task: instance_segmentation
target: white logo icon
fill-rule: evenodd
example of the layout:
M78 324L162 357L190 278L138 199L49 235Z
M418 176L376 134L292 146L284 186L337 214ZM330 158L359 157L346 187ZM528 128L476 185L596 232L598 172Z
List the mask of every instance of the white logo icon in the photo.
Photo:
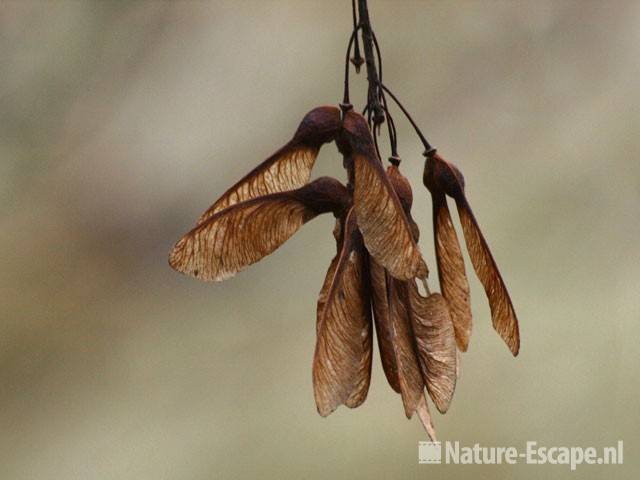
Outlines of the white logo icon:
M441 464L442 453L441 442L437 442L419 441L419 464Z

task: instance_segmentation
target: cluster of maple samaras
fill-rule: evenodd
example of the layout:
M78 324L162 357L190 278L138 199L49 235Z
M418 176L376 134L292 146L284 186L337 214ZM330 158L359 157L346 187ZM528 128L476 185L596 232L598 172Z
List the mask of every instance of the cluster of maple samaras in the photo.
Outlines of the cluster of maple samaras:
M337 219L334 231L338 252L331 262L319 296L317 308L317 340L313 364L313 385L318 412L324 417L343 404L353 408L363 403L369 389L372 354L372 326L374 322L384 371L392 389L401 394L407 418L417 411L430 436L434 436L424 392L425 388L439 411L445 413L450 403L458 374L458 349L466 352L471 330L469 291L462 254L447 206L446 195L455 199L471 261L488 295L494 326L516 356L519 348L518 323L506 288L466 199L463 178L458 170L435 153L427 157L423 181L432 194L436 257L442 295L434 293L424 297L418 290L416 279L424 279L429 272L417 245L419 230L411 216L412 194L410 185L394 164L385 171L376 151L366 119L351 109L342 115L338 108L326 106L314 109L305 116L293 139L224 193L199 219L196 226L178 241L170 255L170 265L177 270L203 280L222 281L274 251L308 221L322 213L332 212ZM323 177L309 183L311 171L321 145L334 140L343 156L349 179L347 187L334 178Z

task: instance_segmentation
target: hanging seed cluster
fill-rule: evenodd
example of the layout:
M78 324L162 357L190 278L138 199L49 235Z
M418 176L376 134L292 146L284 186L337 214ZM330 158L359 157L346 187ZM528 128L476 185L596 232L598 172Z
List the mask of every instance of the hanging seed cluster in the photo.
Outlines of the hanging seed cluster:
M179 240L170 254L169 264L178 271L206 281L222 281L273 252L305 224L317 216L331 213L335 218L336 255L330 263L317 300L316 342L312 371L315 401L320 415L327 416L341 404L354 409L365 401L370 384L374 329L384 372L392 389L400 394L407 418L417 414L431 438L435 438L427 398L444 414L450 405L460 369L460 352L467 351L472 325L468 283L462 252L448 207L448 199L456 205L466 246L473 268L485 290L491 310L493 326L515 356L519 350L518 323L509 294L465 194L464 178L457 167L445 160L433 149L397 97L382 83L381 58L363 0L354 9L354 27L347 51L344 100L339 107L323 106L313 109L304 117L292 139L225 192L198 220L195 226ZM412 187L400 171L395 124L385 97L388 93L415 128L425 147L424 182L432 200L434 244L440 293L430 293L426 280L430 273L418 247L419 229L411 214L413 200ZM368 101L362 115L354 111L348 96L350 62L358 69L363 62L359 52L359 34L364 42L369 78ZM327 176L309 181L320 147L333 141L342 155L348 183ZM377 140L386 121L391 152L390 165L384 169ZM377 67L371 52L366 41L373 42L378 52ZM428 295L421 294L417 284L424 283Z

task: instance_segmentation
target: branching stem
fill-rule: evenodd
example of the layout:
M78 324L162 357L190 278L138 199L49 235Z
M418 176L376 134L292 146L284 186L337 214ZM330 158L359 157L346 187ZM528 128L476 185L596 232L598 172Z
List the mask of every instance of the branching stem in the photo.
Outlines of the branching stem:
M401 110L413 127L425 148L424 155L428 157L433 155L437 151L430 144L407 110L398 99L382 82L382 61L380 48L376 37L371 25L368 8L367 0L357 0L357 13L355 0L352 0L352 5L354 24L354 29L350 38L345 61L345 79L343 109L352 107L349 101L349 66L351 49L355 41L355 57L359 59L358 35L361 31L368 80L367 103L362 113L367 116L368 122L377 145L376 137L380 131L380 126L386 119L387 123L392 162L399 162L397 147L397 135L396 126L388 106L385 93L389 95Z
M384 111L379 98L379 79L375 61L372 31L367 4L367 0L358 0L359 24L362 30L362 34L363 46L367 71L367 77L369 85L367 98L373 117L374 123L382 123L384 120Z

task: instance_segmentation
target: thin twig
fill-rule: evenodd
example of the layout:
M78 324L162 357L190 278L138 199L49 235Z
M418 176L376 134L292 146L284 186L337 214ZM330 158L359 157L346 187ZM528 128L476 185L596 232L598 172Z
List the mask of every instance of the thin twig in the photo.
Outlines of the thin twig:
M370 109L373 113L373 117L374 123L382 123L384 120L384 111L380 102L378 93L379 89L379 82L374 53L372 31L367 4L367 0L358 0L358 9L360 20L360 25L362 28L362 36L365 59L365 63L367 68L367 79L369 84L368 91L368 102L370 105Z
M424 156L430 156L436 153L436 149L431 146L409 113L406 109L398 99L384 84L380 83L380 87L387 93L388 93L404 114L414 128L414 129L421 140L425 149Z

